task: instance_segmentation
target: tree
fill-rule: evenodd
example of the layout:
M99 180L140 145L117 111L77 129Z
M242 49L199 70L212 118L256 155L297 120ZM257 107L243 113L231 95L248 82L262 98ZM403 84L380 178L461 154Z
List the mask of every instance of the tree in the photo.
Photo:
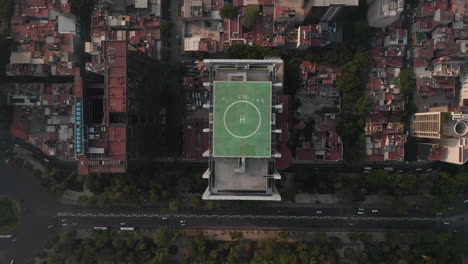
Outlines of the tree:
M240 232L238 232L232 231L234 232L229 232L229 233L231 240L241 239L243 238L243 234L240 230Z
M356 51L353 56L353 63L359 68L368 68L370 65L372 61L372 59L367 50L361 49L357 51Z
M191 203L192 201L192 205L193 209L200 209L202 206L202 200L200 195L197 195L193 197Z
M372 109L373 102L372 99L367 96L363 96L359 98L356 103L356 111L358 115L365 115L371 111Z
M257 9L257 8L251 6L246 8L246 16L243 22L244 22L244 26L248 28L248 29L252 29L252 27L256 24L258 19L260 15L258 10Z
M159 227L155 232L153 236L153 242L159 246L167 246L172 239L172 234L168 229L167 227L163 226L164 227Z
M226 4L220 11L220 16L224 18L233 18L237 16L238 15L238 11L236 7L235 7L231 4Z
M171 200L169 203L169 210L174 212L178 211L179 208L181 204L180 200L176 199L177 200Z
M158 248L155 253L155 255L152 261L152 264L160 264L164 263L166 258L167 258L168 254L168 249L164 248Z
M410 69L405 69L400 72L399 77L399 84L400 90L403 95L409 95L413 94L416 88L416 83L415 76L414 72Z

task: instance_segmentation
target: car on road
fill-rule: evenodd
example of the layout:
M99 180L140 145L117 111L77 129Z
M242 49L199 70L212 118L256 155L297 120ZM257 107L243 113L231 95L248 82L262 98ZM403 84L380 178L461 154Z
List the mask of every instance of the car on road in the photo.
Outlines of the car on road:
M426 172L431 172L432 170L432 168L428 168L427 170L426 168Z
M442 215L442 213L441 212L437 212L436 215Z
M181 220L179 221L181 224L185 224L187 222L185 220Z
M462 203L468 203L468 200L466 200Z
M11 259L10 264L14 264L14 260L12 260Z
M95 228L94 226L94 230L107 230L107 227L100 226L96 226Z
M392 171L395 169L392 167L385 167L384 170L387 171Z
M373 213L378 213L378 210L377 209L373 209L372 212Z
M55 226L53 225L49 225L48 228L49 229L53 228Z
M423 170L421 169L423 168L417 168L416 171L418 171L418 172Z
M123 231L134 231L135 229L135 227L121 227L120 230Z
M126 223L123 223L123 222L119 224L122 226L126 225Z
M366 209L362 208L358 208L358 211L364 211Z
M321 210L317 210L316 213L318 214L322 214L322 211Z
M49 159L45 158L44 157L44 161L47 163L49 163Z
M365 167L362 169L367 170L372 170L372 167Z
M449 225L449 222L446 221L442 223L444 223L444 225Z
M358 211L357 214L359 215L363 215L365 213L362 211Z
M166 220L165 221L169 219L166 217L162 217L162 220Z
M61 219L61 222L66 222L68 220L66 219Z
M62 226L65 227L69 225L67 223L63 223Z

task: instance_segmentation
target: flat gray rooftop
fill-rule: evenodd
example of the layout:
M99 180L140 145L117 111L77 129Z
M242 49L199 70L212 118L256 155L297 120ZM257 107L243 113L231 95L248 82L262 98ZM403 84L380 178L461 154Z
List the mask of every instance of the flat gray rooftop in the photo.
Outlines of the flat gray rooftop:
M245 173L240 173L235 171L239 166L239 159L235 158L216 158L214 174L216 178L214 190L219 191L266 191L268 187L267 184L267 178L265 177L268 173L268 159L256 158L246 158L245 169Z

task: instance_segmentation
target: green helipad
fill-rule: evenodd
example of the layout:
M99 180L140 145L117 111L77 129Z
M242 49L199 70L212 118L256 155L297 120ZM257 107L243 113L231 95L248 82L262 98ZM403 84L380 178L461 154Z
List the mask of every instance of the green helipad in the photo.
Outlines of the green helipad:
M271 157L271 101L272 93L271 82L223 82L219 81L214 83L214 104L213 156L220 157Z

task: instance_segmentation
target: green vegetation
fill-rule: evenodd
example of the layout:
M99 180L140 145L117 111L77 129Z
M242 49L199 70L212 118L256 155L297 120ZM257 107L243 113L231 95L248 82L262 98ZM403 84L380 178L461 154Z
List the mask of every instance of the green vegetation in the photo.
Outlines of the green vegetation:
M93 263L109 263L124 264L142 263L147 264L166 263L170 254L172 262L186 264L215 264L219 263L234 264L246 263L257 264L277 263L282 264L336 264L340 263L361 264L387 263L398 264L419 264L462 264L462 255L467 254L467 240L463 234L457 233L451 234L426 231L418 231L410 233L390 232L385 235L384 241L377 241L371 233L348 233L348 237L352 244L347 243L345 249L341 237L328 237L326 233L319 232L311 236L303 233L304 238L308 237L307 241L285 242L290 236L290 232L279 232L280 239L269 239L256 241L246 240L228 242L209 240L200 232L193 235L188 235L184 232L173 233L165 228L160 228L154 234L152 240L146 233L113 231L92 231L89 236L78 236L73 232L62 233L53 240L49 241L40 255L46 259L48 264L63 263L78 263L82 264ZM232 232L236 238L242 238L242 232ZM340 257L338 253L339 249L343 249L344 257Z
M246 28L251 29L257 22L260 16L259 12L256 7L250 6L251 7L247 7L246 12L245 18L243 20L243 24Z
M155 239L150 239L149 237L143 236L138 232L118 231L94 231L88 236L84 238L77 236L75 232L70 232L62 233L57 237L46 244L45 257L48 264L68 263L72 264L77 263L83 264L100 263L120 263L131 264L135 263L162 264L169 255L170 249L167 245L173 242L173 238L176 238L173 233L167 231L160 231L164 228L161 228L155 232ZM159 237L164 232L164 241ZM178 238L184 237L179 235Z
M445 263L458 264L462 263L462 256L467 254L467 241L463 236L463 234L457 233L450 235L446 233L438 233L430 231L421 231L413 233L387 232L385 237L385 241L381 242L375 242L365 233L352 233L348 236L352 241L361 242L364 246L363 250L359 253L354 252L353 248L345 248L344 252L350 264L365 264L384 263L407 264L413 263L426 264L441 264Z
M372 104L371 100L366 96L363 77L360 77L363 70L369 67L371 59L367 52L363 50L358 50L354 55L352 60L341 67L341 76L337 87L341 90L342 118L337 128L337 131L343 141L344 147L344 159L353 164L357 164L361 163L365 155L364 151L365 137L364 133L365 121L365 116L371 108Z
M399 77L399 84L400 90L403 95L412 95L414 92L416 88L416 83L415 76L414 72L410 69L405 69L400 72Z
M220 16L224 18L234 18L238 15L238 11L236 7L235 7L231 4L226 4L220 11Z
M68 189L76 191L83 191L83 186L78 181L76 172L71 172L71 173L63 171L56 167L46 166L44 173L37 171L36 173L40 178L42 185L46 187L49 191L57 197L60 197L64 192L64 191Z
M458 199L463 191L468 188L468 172L460 170L451 175L447 172L443 172L439 173L432 185L432 189L430 198L434 208L439 211L447 211L447 207L453 206L454 202Z
M390 173L383 170L376 170L372 171L367 174L363 174L358 177L339 173L319 174L314 174L309 170L303 168L301 169L296 169L295 184L296 189L291 192L303 192L321 194L335 194L340 198L342 202L351 205L356 205L362 202L366 195L378 195L384 197L391 197L391 206L395 213L402 213L406 210L408 205L405 203L404 196L413 195L420 195L422 204L420 205L428 210L447 211L449 207L453 206L464 190L468 188L468 172L462 170L458 170L451 172L432 172L432 175Z
M170 201L169 206L171 210L177 211L181 205L181 201L178 200L178 193L189 192L201 193L206 186L200 176L203 172L203 168L193 167L188 167L180 168L180 166L176 167L166 168L162 166L154 167L146 166L142 168L130 168L126 174L104 174L98 173L90 175L80 175L79 179L87 188L97 195L90 198L83 198L86 203L101 206L108 206L112 203L130 203L138 205L145 203L155 203L159 201Z
M349 62L353 59L353 52L348 46L343 43L339 42L335 42L323 48L310 50L307 54L305 58L308 60L318 64L333 65L342 66Z
M19 213L19 209L15 201L5 196L0 196L0 232L7 232L11 231L15 228L19 221L20 214Z
M446 123L452 120L452 118L451 113L447 112L442 112L441 115L441 123Z
M255 264L272 263L290 263L303 264L316 263L331 264L338 263L339 257L337 253L336 243L328 240L325 233L318 233L312 242L289 243L272 239L256 242L252 241L232 242L218 242L208 240L200 233L188 241L188 255L182 257L182 263L196 263L211 264L224 263L228 264L247 263ZM288 235L284 231L282 237L286 238Z

